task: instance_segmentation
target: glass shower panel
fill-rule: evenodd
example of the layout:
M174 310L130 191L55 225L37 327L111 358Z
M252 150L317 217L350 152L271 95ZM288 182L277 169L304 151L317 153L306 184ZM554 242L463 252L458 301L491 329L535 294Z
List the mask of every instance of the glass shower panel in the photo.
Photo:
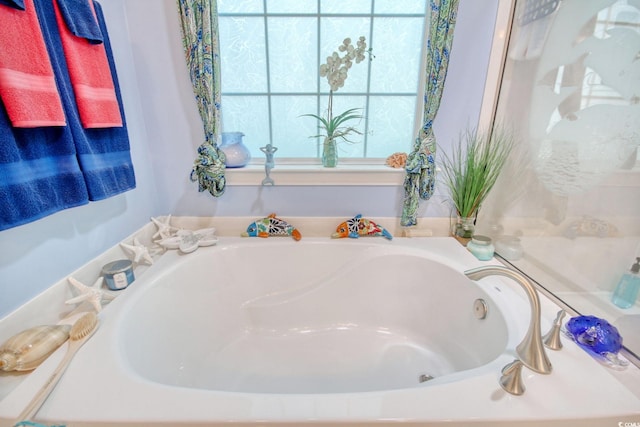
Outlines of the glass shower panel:
M498 252L578 312L604 318L620 329L626 348L640 355L640 302L625 310L611 303L611 295L622 276L640 255L640 167L637 154L640 140L640 5L637 1L593 0L518 0L516 5L495 120L513 129L518 141L518 149L489 198L482 207L478 221L478 231L494 237Z

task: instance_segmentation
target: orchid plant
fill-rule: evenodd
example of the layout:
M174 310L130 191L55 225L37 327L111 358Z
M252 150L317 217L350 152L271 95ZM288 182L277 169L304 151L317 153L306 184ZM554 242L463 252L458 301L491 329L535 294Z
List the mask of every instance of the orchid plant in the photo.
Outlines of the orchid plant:
M335 166L337 159L335 148L336 141L340 138L345 141L352 142L346 137L352 133L363 134L353 126L344 125L351 120L364 118L358 112L359 108L353 108L333 117L333 92L343 87L348 76L348 71L354 63L358 64L366 58L367 53L372 60L371 48L367 49L366 38L361 36L354 47L350 38L345 38L338 48L339 53L334 51L332 55L328 57L326 63L321 65L319 71L321 77L326 77L330 88L326 117L310 114L302 115L315 118L319 121L325 133L312 137L324 137L323 156L323 165L328 166ZM326 160L327 156L334 159Z

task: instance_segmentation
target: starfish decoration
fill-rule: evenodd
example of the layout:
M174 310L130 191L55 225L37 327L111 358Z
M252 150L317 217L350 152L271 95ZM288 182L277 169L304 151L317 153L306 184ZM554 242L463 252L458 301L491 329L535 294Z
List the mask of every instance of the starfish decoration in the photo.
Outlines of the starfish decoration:
M80 293L79 295L64 302L67 304L81 303L82 302L87 301L93 305L97 312L100 312L102 308L102 303L103 299L109 301L115 299L115 296L101 290L103 282L103 278L101 275L91 287L85 285L72 277L68 278L69 283L75 287Z
M179 230L175 236L160 240L158 244L167 249L178 249L184 253L190 253L196 250L198 247L211 246L217 243L218 239L215 235L215 228L207 228L194 231L188 230Z
M132 246L124 243L120 243L120 246L128 252L129 252L131 260L136 264L138 264L142 261L149 265L153 265L153 259L147 247L140 243L138 239L134 237Z
M153 217L151 217L151 221L158 227L158 231L151 237L154 239L165 239L171 236L173 232L178 230L177 228L170 225L171 215L168 215L164 222Z

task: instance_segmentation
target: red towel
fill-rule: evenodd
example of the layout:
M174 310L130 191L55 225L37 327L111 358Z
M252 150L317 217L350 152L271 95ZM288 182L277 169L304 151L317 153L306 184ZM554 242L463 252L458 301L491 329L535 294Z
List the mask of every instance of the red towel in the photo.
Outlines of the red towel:
M123 126L121 114L117 100L114 85L105 50L104 44L91 44L87 39L75 36L68 28L63 18L56 0L53 0L59 31L72 85L76 100L81 122L84 128L98 128L119 127ZM88 0L90 4L93 8L92 0Z
M13 126L28 128L46 126L66 126L66 121L47 50L42 35L33 0L25 0L25 10L19 10L0 4L0 94L10 120Z

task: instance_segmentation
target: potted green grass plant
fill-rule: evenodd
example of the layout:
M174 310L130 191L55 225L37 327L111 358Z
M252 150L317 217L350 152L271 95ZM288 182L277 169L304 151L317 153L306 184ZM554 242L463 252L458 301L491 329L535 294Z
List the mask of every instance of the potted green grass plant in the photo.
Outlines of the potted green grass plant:
M479 209L496 182L513 148L514 142L513 134L509 131L502 127L496 127L491 132L480 133L476 130L468 130L459 138L458 143L453 149L451 155L443 154L442 158L441 167L444 177L443 181L449 191L452 202L456 212L456 220L452 227L452 233L456 238L469 239L474 235L475 222Z

